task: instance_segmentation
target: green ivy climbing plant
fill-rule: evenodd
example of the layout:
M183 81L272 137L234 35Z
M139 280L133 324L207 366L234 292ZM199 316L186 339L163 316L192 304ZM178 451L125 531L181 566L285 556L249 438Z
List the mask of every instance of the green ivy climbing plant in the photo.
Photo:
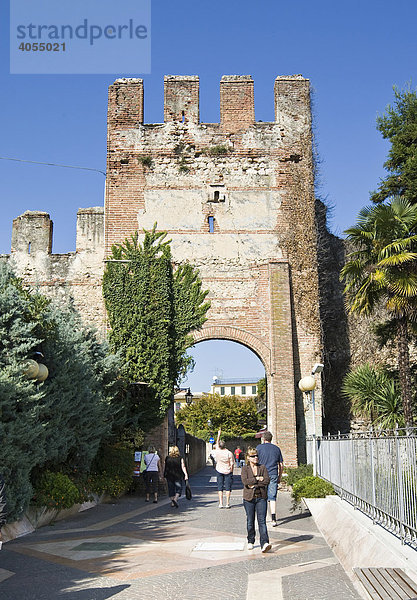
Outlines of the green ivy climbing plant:
M145 231L140 244L138 231L120 244L114 244L103 278L103 294L111 328L110 345L121 355L124 364L123 373L127 383L145 382L148 386L141 386L141 394L133 395L134 386L127 385L124 397L127 423L139 426L145 430L149 430L163 419L172 400L175 385L193 364L186 351L192 344L191 332L204 324L210 303L205 301L208 291L204 291L197 270L188 264L183 264L173 271L170 240L166 240L166 233L156 231L156 223L151 231Z

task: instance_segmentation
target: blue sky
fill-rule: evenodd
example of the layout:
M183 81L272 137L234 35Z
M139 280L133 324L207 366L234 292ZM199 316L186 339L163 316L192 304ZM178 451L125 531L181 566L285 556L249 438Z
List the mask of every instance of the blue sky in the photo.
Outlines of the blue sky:
M256 3L245 0L213 1L209 2L152 0L152 74L129 73L129 76L143 76L145 83L145 122L163 121L163 75L168 74L199 74L201 121L213 122L219 121L219 82L223 74L251 74L255 82L255 113L258 120L269 121L274 119L273 86L276 75L301 73L310 79L314 92L314 115L319 153L322 161L320 194L332 208L330 227L336 235L355 222L358 211L369 202L369 194L384 174L383 165L388 147L375 128L375 119L393 99L392 86L417 85L417 38L415 32L417 2L378 0L339 2L324 0L301 0L293 3L271 0ZM81 166L105 170L107 88L122 72L103 75L9 75L9 14L6 2L0 6L1 25L0 48L1 129L0 156ZM54 222L54 252L60 253L75 250L75 214L78 208L103 204L104 176L99 173L18 163L0 160L0 253L9 253L12 219L29 209L48 211ZM221 366L210 364L204 377L210 381L215 367L223 369L225 377L237 376L226 364L231 352L225 351Z

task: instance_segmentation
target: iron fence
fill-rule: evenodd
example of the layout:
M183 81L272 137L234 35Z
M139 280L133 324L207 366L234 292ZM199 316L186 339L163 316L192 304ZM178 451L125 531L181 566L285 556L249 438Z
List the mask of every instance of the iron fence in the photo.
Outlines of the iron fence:
M417 428L412 429L389 431L372 431L345 435L327 436L307 439L307 459L310 464L316 462L317 474L332 484L339 495L372 518L374 523L378 523L399 537L401 541L417 548ZM316 461L312 460L315 452Z

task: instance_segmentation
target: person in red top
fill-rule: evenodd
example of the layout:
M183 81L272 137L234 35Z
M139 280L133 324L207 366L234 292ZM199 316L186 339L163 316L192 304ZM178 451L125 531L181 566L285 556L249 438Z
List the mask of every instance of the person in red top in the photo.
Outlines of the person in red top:
M241 450L239 446L235 449L234 453L236 466L237 467L241 466L240 465L240 456L242 451Z

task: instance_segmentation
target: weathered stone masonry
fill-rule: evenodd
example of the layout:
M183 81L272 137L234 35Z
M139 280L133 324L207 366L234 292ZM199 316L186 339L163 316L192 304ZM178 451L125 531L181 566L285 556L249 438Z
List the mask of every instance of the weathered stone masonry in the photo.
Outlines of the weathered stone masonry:
M120 79L110 86L108 116L108 173L105 207L105 252L135 230L150 229L156 221L159 229L169 232L175 264L188 261L197 266L212 303L207 323L195 336L196 341L211 339L229 339L244 344L256 352L264 364L268 382L268 426L284 450L287 464L295 463L297 454L295 406L302 401L295 386L302 374L310 373L312 364L320 358L320 329L318 309L318 280L312 159L309 81L300 76L278 77L275 83L275 122L269 123L255 122L254 83L250 76L225 76L220 83L220 124L199 123L199 78L194 76L166 76L164 83L164 124L143 124L143 81L139 79ZM300 410L298 428L305 432L304 412ZM321 425L321 405L317 402L317 430ZM311 412L306 429L311 430Z
M169 232L175 264L188 261L198 267L204 286L210 290L211 307L206 325L194 335L195 340L226 339L244 344L258 355L265 367L268 387L268 425L283 450L287 464L296 464L298 431L298 455L303 456L303 434L312 430L312 412L303 413L301 396L296 385L301 376L310 372L312 364L321 358L316 234L312 160L309 81L300 76L278 77L275 83L275 122L269 123L255 122L253 79L247 76L223 76L220 85L220 124L199 123L199 78L194 76L167 76L164 82L164 124L143 124L143 82L139 79L119 79L110 87L108 117L108 162L104 216L102 208L82 209L78 212L76 252L60 255L51 254L52 222L46 213L28 212L14 220L11 255L1 257L11 261L20 275L51 296L69 295L88 322L104 327L105 315L101 293L104 259L114 242L120 242L136 230L149 229L157 222L159 229ZM316 431L321 430L321 401L318 393L316 407Z

